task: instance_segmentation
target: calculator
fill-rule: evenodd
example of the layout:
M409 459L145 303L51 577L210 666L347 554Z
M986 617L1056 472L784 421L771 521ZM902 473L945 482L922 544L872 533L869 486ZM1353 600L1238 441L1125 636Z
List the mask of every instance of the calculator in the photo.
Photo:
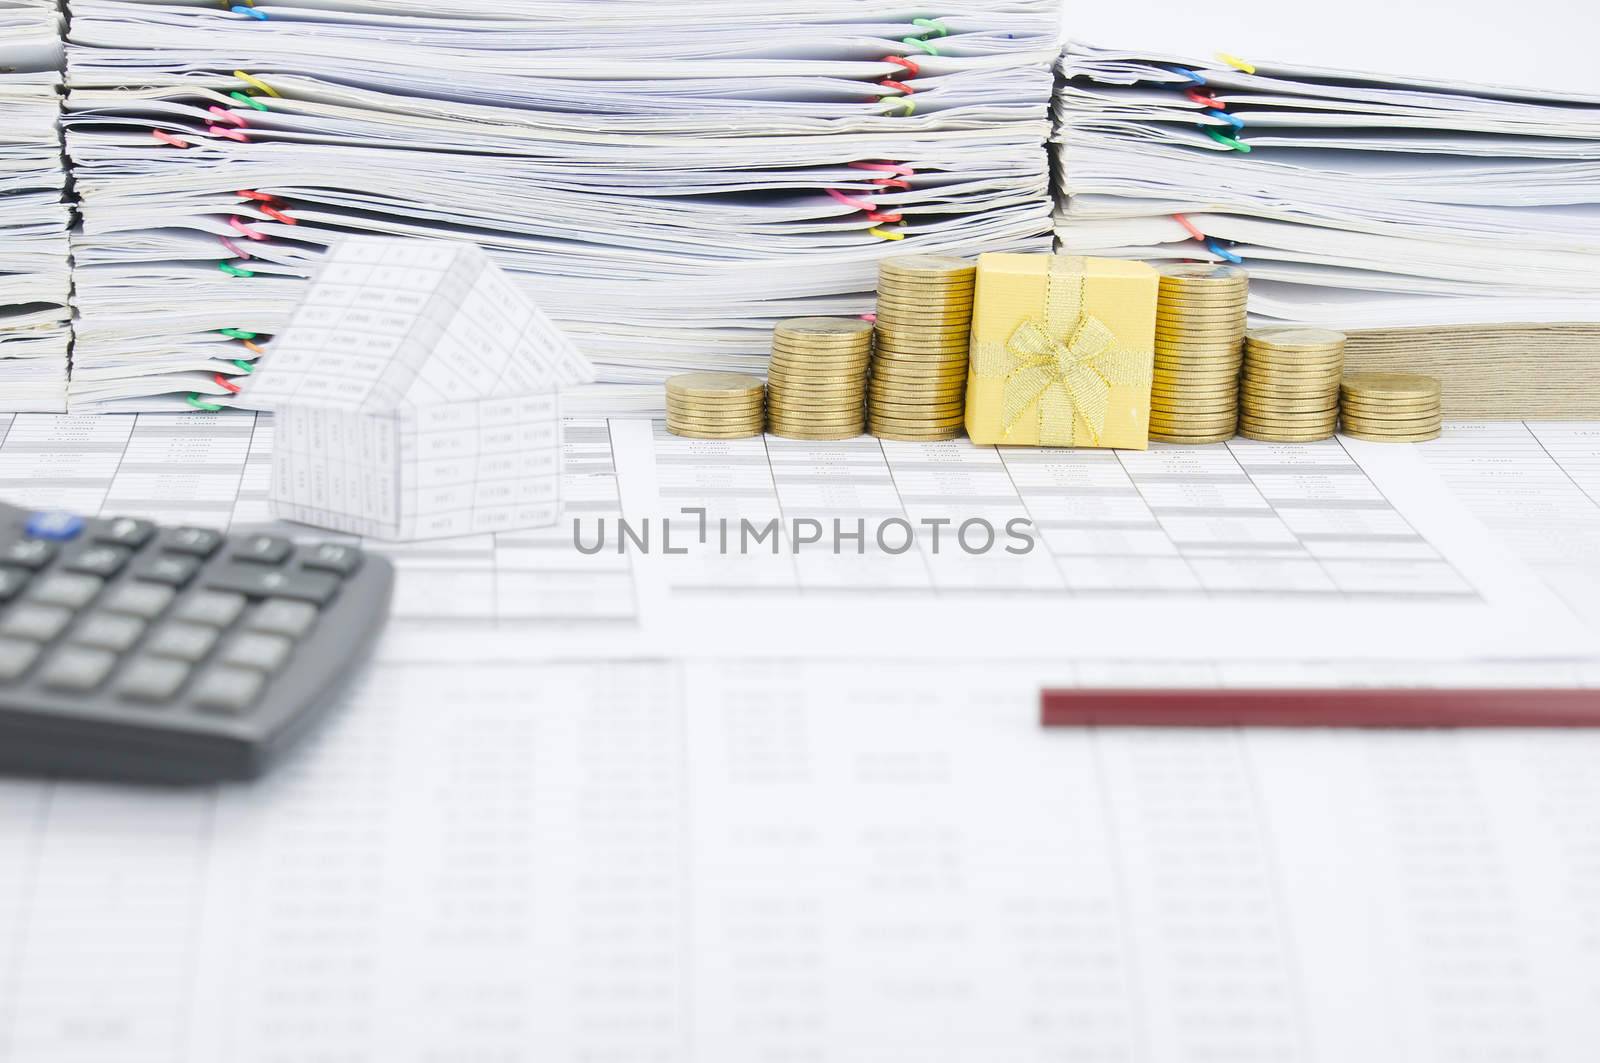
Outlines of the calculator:
M167 527L128 517L93 519L67 513L30 511L0 503L0 771L113 780L194 783L255 777L272 765L326 712L377 638L387 619L395 572L387 560L341 543L301 545L268 533L231 535L199 527Z

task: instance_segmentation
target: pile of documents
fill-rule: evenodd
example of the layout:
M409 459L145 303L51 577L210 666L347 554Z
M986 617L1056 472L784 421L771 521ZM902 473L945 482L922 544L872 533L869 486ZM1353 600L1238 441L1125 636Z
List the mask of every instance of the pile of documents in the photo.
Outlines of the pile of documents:
M530 292L599 367L601 384L576 396L580 410L659 409L662 379L681 370L760 370L776 319L870 312L878 258L897 251L962 254L1050 247L1049 108L1060 20L1057 0L965 0L929 13L875 0L721 0L693 5L493 0L289 0L249 5L143 0L73 0L68 62L67 144L82 201L83 233L76 245L79 328L72 389L74 408L168 408L223 402L294 303L311 261L345 233L454 237L479 243Z
M1595 323L1600 317L1600 96L1491 87L1442 78L1385 77L1262 60L1193 59L1155 50L1111 50L1072 42L1062 54L1056 110L1061 202L1056 233L1068 252L1129 258L1242 262L1249 271L1252 324L1297 323L1351 332L1351 365L1364 369L1414 368L1442 378L1446 414L1495 416L1600 415L1600 354ZM1435 343L1444 326L1448 350Z
M62 200L66 182L59 130L63 16L54 0L0 0L0 412L64 410L66 401L70 331L69 209Z

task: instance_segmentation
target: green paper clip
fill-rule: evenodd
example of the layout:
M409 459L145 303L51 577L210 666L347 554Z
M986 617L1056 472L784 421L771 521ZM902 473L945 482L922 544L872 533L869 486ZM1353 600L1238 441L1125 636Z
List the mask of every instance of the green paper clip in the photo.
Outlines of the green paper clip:
M895 106L902 107L902 117L908 117L914 114L916 109L916 105L915 100L908 96L900 96L902 97L887 98L883 101Z
M222 406L206 402L202 400L198 393L190 393L186 400L191 407L206 412L220 412L223 408Z
M218 262L218 269L231 276L241 278L250 278L255 276L255 272L237 267L227 262Z
M1218 143L1247 154L1252 151L1251 146L1233 137L1226 136L1209 127L1203 129L1204 133Z
M234 360L233 364L247 375L253 373L255 367L253 362L242 360Z
M911 23L927 33L934 33L940 37L949 36L949 29L939 19L914 18Z
M238 91L229 92L229 97L247 105L259 111L267 111L270 109L257 98Z
M234 328L224 328L219 330L219 333L229 338L239 340L254 340L258 337L256 333L246 331Z
M902 43L915 48L921 49L926 53L933 56L941 55L937 48L929 42L915 37L902 38Z

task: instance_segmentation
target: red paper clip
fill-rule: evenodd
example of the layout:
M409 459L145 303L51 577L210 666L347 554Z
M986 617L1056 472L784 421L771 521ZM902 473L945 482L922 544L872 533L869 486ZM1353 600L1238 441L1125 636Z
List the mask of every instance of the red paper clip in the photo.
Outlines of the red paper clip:
M918 90L904 82L893 80L883 80L878 83L880 87L907 95L916 93Z
M870 213L876 209L876 204L850 196L836 189L830 188L826 190L829 195L840 202L855 209Z
M214 374L214 382L229 392L236 394L242 390L241 386L234 383L228 378L219 373Z
M1224 109L1224 103L1215 97L1203 94L1194 89L1190 89L1185 92L1186 98L1204 107L1219 109Z
M890 212L866 211L865 217L874 222L893 223L903 221L903 215L898 212Z
M1194 240L1204 243L1207 239L1206 234L1202 231L1191 221L1184 214L1173 214L1172 217L1179 222Z
M269 239L267 235L249 226L240 217L234 216L229 218L229 224L239 232L250 239L258 241L265 241Z
M185 149L192 147L191 143L179 137L169 134L162 130L157 129L152 131L152 136L156 139L173 147Z
M285 224L293 226L299 224L297 219L272 206L265 205L259 208L262 213Z
M921 76L920 65L912 58L892 55L887 55L882 58L884 62L900 66L906 70L913 79Z
M263 202L270 203L275 201L275 197L271 195L254 190L241 190L236 192L236 195L242 198Z
M896 163L863 161L853 161L847 164L853 168L886 172L909 177L915 175L916 171L910 166Z

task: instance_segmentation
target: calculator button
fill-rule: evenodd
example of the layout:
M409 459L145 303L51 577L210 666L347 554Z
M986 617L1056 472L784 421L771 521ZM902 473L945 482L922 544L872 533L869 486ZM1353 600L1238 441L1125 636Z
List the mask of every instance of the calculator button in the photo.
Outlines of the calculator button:
M106 577L114 576L123 566L132 554L128 549L113 545L96 545L83 548L64 561L61 567L69 571L86 573Z
M116 661L116 655L103 650L80 647L67 647L58 652L44 667L39 676L40 683L50 689L69 692L88 692L100 686L110 672Z
M114 518L94 532L93 538L99 542L118 545L136 550L150 540L155 530L155 525L148 521L126 518Z
M139 657L126 666L118 685L118 691L124 699L147 703L164 703L171 699L190 673L190 666L177 660L148 657Z
M39 643L18 639L0 638L0 682L13 681L25 673L40 651Z
M175 591L169 587L161 585L135 582L122 584L111 591L100 605L104 610L150 619L161 614L175 596Z
M221 533L208 529L185 527L172 530L163 537L163 547L168 551L198 557L203 559L211 556L221 544L223 539Z
M172 554L164 554L145 561L134 573L136 579L178 587L185 585L194 575L201 563L195 557Z
M145 651L153 655L174 658L192 663L200 660L210 651L218 636L218 631L208 626L179 622L169 622L154 633L145 645Z
M174 618L224 629L233 623L245 606L246 600L242 595L226 592L200 591L185 599L175 612Z
M255 633L239 635L225 648L220 656L222 662L233 666L256 669L269 674L278 670L291 653L292 643L287 639L274 635Z
M129 649L143 633L146 626L143 621L134 617L103 612L99 612L86 619L68 638L72 643L94 647L121 653Z
M18 541L7 544L0 551L0 563L15 565L34 570L40 569L54 558L58 549L54 543L40 539Z
M235 713L244 711L253 703L260 691L265 679L264 675L258 671L227 666L219 666L213 668L201 678L195 687L192 696L194 701L203 708L222 712Z
M74 514L61 512L34 512L28 517L25 528L27 536L37 539L60 542L73 540L80 535L86 524L82 517Z
M339 584L336 578L320 573L287 571L248 564L236 564L208 572L206 585L214 589L233 591L258 598L279 597L312 602L320 605L330 600L336 592Z
M302 552L302 564L304 568L329 571L343 577L349 576L360 565L361 553L356 548L337 544L321 544Z
M34 601L76 609L81 608L96 597L104 586L104 581L96 576L61 572L53 572L36 581L27 596Z
M55 639L70 622L74 614L68 609L46 604L22 603L12 608L0 621L0 635L46 642Z
M278 565L288 558L292 550L292 544L287 540L271 536L257 535L244 538L235 542L232 553L233 560L251 562L270 565Z
M297 639L304 635L317 618L319 612L315 606L303 602L284 600L268 600L247 621L245 626L251 630L286 636L292 639Z
M25 569L4 566L0 566L0 602L8 601L16 596L26 586L31 574Z

